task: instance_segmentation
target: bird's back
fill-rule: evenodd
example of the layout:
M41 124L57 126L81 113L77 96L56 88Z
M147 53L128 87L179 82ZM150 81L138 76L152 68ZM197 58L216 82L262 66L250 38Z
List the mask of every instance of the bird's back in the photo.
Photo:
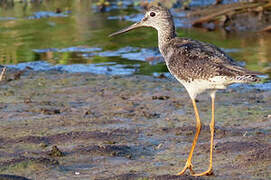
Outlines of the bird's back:
M227 79L227 81L225 85L230 84L237 82L241 83L252 82L258 81L257 72L250 71L240 66L231 58L227 55L220 49L213 45L199 41L194 40L187 38L180 38L176 37L164 46L162 51L168 67L171 73L178 79L188 82L193 81L199 79L203 80L207 80L211 79L215 77L223 77Z

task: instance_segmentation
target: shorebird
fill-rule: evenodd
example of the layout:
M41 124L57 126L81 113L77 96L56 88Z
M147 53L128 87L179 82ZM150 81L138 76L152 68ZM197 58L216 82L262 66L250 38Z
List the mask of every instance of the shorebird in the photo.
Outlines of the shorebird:
M114 36L141 27L152 27L158 31L158 43L159 49L166 63L166 65L171 74L185 87L191 99L195 113L196 123L196 131L190 152L184 168L177 175L183 175L188 168L191 175L196 176L211 175L213 170L212 162L213 152L213 147L215 123L215 95L217 90L224 89L229 85L235 83L246 83L255 82L260 80L257 76L257 72L250 71L238 65L232 58L227 55L220 49L214 45L199 41L186 38L176 37L174 21L172 16L169 10L161 5L159 4L154 6L149 7L145 14L144 18L141 21L134 24L117 32L113 33L108 36ZM192 157L198 138L201 128L201 123L196 102L196 96L206 91L210 94L211 100L212 117L210 123L210 153L209 168L205 172L199 173L195 173L192 168Z

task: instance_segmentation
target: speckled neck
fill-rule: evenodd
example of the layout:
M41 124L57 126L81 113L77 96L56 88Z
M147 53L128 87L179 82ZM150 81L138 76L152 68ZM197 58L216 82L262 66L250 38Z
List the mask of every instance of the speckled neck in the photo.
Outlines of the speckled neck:
M163 22L163 26L159 26L161 27L157 28L158 34L158 43L159 49L163 56L165 57L164 47L170 42L170 40L174 39L176 37L175 26L173 20L167 20L164 24Z

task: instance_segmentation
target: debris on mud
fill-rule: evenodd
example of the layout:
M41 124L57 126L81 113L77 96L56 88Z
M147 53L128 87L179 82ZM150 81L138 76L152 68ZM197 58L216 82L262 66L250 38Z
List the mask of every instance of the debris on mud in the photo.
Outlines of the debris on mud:
M169 96L165 96L162 95L158 96L152 96L152 99L155 100L166 100L170 98Z
M54 157L63 157L64 155L65 154L61 151L59 149L57 146L53 146L52 149L48 154L49 156Z
M40 112L47 115L60 114L60 110L58 109L52 109L42 108L41 107Z

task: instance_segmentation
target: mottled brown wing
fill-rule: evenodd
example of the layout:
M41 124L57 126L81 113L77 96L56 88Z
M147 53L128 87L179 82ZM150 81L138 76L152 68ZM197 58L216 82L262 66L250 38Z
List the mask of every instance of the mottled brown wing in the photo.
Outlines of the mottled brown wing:
M258 74L257 73L247 70L244 68L239 66L233 59L228 56L221 50L215 46L210 44L185 38L176 38L174 44L174 50L171 56L168 61L169 61L168 66L170 70L177 78L182 79L186 81L190 81L196 79L208 79L217 76L225 76L233 78L243 76L254 75Z

